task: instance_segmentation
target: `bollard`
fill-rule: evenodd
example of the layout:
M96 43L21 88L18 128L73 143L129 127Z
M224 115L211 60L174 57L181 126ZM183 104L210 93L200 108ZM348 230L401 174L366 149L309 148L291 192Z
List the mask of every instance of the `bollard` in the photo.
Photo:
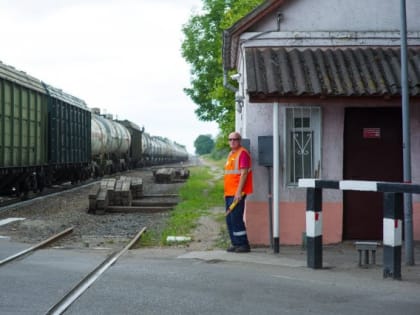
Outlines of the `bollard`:
M318 269L322 268L322 188L307 188L307 199L306 222L306 235L307 257L307 266L314 269Z
M384 192L384 207L383 230L383 243L384 247L383 256L383 278L391 277L395 279L401 280L401 256L402 234L402 223L403 213L402 204L403 197L402 193L394 193Z

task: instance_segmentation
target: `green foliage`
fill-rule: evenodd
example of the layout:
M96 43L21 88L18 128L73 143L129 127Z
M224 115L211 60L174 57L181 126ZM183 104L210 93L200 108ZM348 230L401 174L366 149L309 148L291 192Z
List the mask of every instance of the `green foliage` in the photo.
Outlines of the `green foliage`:
M214 146L214 142L211 136L212 135L199 135L194 142L195 152L196 154L201 155L210 153L213 150Z
M212 169L207 166L200 166L191 168L190 176L179 192L181 201L170 213L163 231L149 229L144 233L139 241L134 247L137 248L148 246L167 245L167 236L189 236L192 230L196 228L198 220L201 216L210 215L214 216L218 222L224 222L225 218L223 213L212 214L207 210L214 207L223 207L224 203L223 194L223 181L218 174L214 172L214 168L223 170L224 160L214 161L208 155L202 156L208 163L212 165ZM221 224L221 230L220 237L216 245L218 247L227 247L229 238L225 224Z
M146 230L145 234L144 232L140 239L137 243L133 245L133 249L141 248L144 247L153 246L159 243L160 241L160 236L158 232L154 230Z
M184 58L191 66L191 87L183 89L185 92L193 101L198 106L195 112L200 120L207 121L216 121L223 135L225 136L234 129L235 109L234 93L223 87L222 44L222 38L223 30L229 27L257 6L263 2L262 0L202 0L203 4L202 13L197 13L192 15L187 23L183 27L183 31L185 38L182 44L182 54Z
M210 155L211 159L218 161L223 160L223 162L225 161L227 156L229 152L229 150L228 148L224 148L220 149L214 148Z

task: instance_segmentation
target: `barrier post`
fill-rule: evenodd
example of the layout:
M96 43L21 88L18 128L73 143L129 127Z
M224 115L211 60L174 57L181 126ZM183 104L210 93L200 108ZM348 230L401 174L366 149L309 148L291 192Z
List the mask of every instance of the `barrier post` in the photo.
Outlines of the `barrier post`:
M401 278L401 258L402 236L402 228L403 208L402 210L403 193L384 192L384 207L383 230L383 242L384 246L383 257L383 278L391 277L400 280Z
M307 198L306 221L306 232L307 254L307 266L314 269L318 269L322 268L322 188L307 188Z

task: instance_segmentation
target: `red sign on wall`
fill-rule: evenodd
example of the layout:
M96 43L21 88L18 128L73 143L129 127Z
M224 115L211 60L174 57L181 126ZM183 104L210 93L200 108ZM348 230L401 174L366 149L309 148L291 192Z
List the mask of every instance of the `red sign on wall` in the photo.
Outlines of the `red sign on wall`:
M380 139L381 137L381 129L379 128L363 128L363 138L366 139Z

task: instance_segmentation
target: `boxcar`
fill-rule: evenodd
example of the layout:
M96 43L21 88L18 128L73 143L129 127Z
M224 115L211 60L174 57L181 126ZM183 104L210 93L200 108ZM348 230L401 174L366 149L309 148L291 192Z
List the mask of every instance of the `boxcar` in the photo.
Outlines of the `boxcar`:
M45 90L48 96L48 175L47 177L49 184L51 181L60 182L68 180L73 181L83 180L90 176L91 144L91 112L84 101L60 90L44 83Z
M31 190L42 190L45 185L67 181L75 181L88 178L90 174L91 141L90 132L91 114L84 101L74 97L10 66L0 63L0 191L4 193L25 193Z
M41 81L0 62L0 191L7 191L12 190L18 192L23 189L30 187L37 188L37 174L41 173L42 169L47 163L47 151L48 147L47 134L48 121L47 114L47 99L44 88Z

